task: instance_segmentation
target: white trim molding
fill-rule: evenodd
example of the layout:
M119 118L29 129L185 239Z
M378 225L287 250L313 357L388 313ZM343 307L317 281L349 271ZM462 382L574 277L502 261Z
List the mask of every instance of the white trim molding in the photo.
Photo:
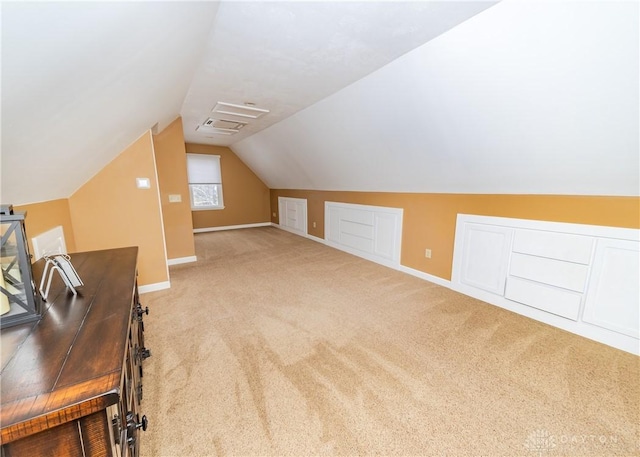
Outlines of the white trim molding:
M306 238L310 239L314 241L322 244L326 244L326 240L323 238L317 237L313 235L307 234L306 233Z
M262 223L243 224L237 225L225 226L215 227L201 228L193 229L193 233L199 233L219 231L240 229L270 226L273 224L270 222L264 222Z
M170 287L170 281L165 281L161 282L144 285L139 286L139 293L141 294L158 291L171 288Z
M281 230L286 231L293 234L304 237L319 243L322 244L327 244L325 239L308 234L308 233L304 234L298 231L291 230L286 227L280 225L276 223L271 223L271 226L275 227Z
M194 255L195 256L190 256L178 258L170 259L167 260L167 264L170 266L175 265L188 263L195 262L197 261L197 257Z
M403 265L399 265L396 269L400 271L411 275L435 284L451 289L451 281L441 278L407 266Z

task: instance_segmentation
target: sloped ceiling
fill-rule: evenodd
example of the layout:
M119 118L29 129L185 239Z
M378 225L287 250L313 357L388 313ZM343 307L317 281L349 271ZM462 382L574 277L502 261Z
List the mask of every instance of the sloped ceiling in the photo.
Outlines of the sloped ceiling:
M157 124L160 130L181 113L187 141L214 144L231 144L227 139L213 139L195 135L195 127L206 119L217 101L240 103L249 100L272 111L259 122L248 126L230 141L236 141L277 122L336 91L494 4L496 1L353 2L226 2L2 2L2 201L18 204L68 197L143 132Z
M186 141L201 144L230 145L284 119L298 111L328 96L493 5L496 1L429 1L407 2L352 1L342 2L329 1L315 2L301 1L255 2L222 2L200 66L195 75L181 111ZM195 129L211 115L211 110L218 101L241 105L247 101L271 111L268 115L250 123L232 136L217 135Z
M2 202L20 204L68 197L132 142L158 122L160 129L177 117L200 59L218 7L217 2L2 2Z
M520 2L503 1L377 71L283 121L231 146L234 151L272 188L372 191L602 195L640 195L639 108L639 17L638 2Z
M270 187L375 191L639 195L638 34L638 2L558 2L505 0L492 7L493 2L222 2L2 2L2 202L21 204L67 197L154 124L161 128L182 113L187 141L216 144L227 141L193 137L195 124L204 120L217 100L238 103L250 100L271 110L265 121L234 137L230 146Z

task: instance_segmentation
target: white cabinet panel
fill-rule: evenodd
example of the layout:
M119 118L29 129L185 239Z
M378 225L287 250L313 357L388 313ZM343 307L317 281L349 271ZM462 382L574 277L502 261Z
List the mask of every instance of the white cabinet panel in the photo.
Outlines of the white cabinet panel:
M301 235L306 236L307 232L307 200L303 199L286 197L278 197L278 209L280 217L280 227L288 231Z
M592 252L594 238L571 234L554 232L539 230L527 230L517 229L515 233L513 245L513 251L516 252L561 260L583 264L589 264Z
M506 298L541 310L574 320L578 319L579 312L582 294L526 280L511 276L508 278L505 293Z
M374 239L374 225L365 225L360 223L356 223L348 220L340 220L340 233L347 234L372 240Z
M352 235L348 233L342 232L340 238L341 244L347 247L368 253L372 253L373 251L374 242L372 239L368 239Z
M640 230L633 229L459 214L457 220L451 285L455 290L523 315L640 356Z
M637 338L640 336L640 289L639 285L640 271L640 243L633 241L606 239L598 239L592 275L585 305L583 321Z
M340 243L340 225L341 221L340 216L340 208L336 207L331 207L326 209L325 219L326 223L325 234L325 238L330 241L336 243Z
M584 292L589 270L588 266L579 264L523 254L512 253L509 274L515 276L575 291L580 293Z
M374 210L368 209L364 209L346 208L342 207L340 210L340 216L342 220L348 220L357 223L372 226L374 223Z
M327 244L384 265L393 266L399 265L402 228L402 209L331 202L325 202L325 237Z
M401 238L401 233L399 233L399 226L397 216L393 214L377 213L375 216L375 239L374 254L381 256L390 260L393 260L396 249L396 241Z
M286 201L285 221L285 225L288 227L297 229L299 225L297 210L297 205Z
M464 242L462 249L462 262L459 281L463 283L500 295L504 295L504 286L513 230L509 228L480 224L466 223L463 230Z

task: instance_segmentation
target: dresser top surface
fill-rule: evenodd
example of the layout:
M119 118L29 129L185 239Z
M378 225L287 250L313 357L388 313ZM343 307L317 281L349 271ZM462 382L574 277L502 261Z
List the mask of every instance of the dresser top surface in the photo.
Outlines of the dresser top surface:
M54 275L48 301L43 303L42 317L39 321L2 329L0 337L1 352L0 393L1 404L0 421L3 429L15 424L116 392L119 386L127 340L136 277L137 247L131 247L71 254L71 261L85 284L74 297L64 286L58 275ZM35 282L39 284L44 261L37 261L33 268Z

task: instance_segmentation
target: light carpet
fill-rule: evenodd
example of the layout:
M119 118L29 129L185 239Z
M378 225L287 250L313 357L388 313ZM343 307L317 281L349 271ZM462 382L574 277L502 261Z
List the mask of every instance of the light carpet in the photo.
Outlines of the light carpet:
M196 234L197 262L171 267L171 289L142 295L142 303L151 309L145 320L146 342L153 355L145 363L143 411L149 419L149 430L142 435L141 456L352 456L381 455L416 456L640 456L640 358L537 322L433 284L272 227Z

